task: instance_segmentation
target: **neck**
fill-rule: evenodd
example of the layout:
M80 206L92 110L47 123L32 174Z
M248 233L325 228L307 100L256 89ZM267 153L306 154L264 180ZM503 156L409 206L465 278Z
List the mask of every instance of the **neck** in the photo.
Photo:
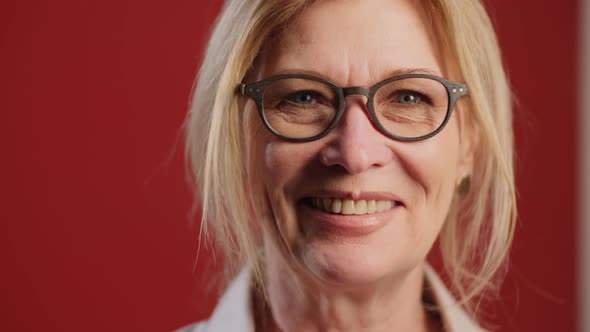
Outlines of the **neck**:
M266 286L269 305L266 310L266 328L256 328L258 330L290 332L301 331L329 331L333 332L350 331L376 332L383 331L435 331L433 323L425 312L422 303L423 275L423 265L421 264L406 274L389 276L362 287L347 288L337 285L331 285L312 277L308 277L295 272L276 251L266 251Z

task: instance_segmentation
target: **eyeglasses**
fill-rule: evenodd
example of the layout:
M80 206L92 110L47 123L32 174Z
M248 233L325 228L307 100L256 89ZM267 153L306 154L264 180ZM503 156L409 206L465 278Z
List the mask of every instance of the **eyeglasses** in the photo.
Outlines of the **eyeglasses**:
M275 76L249 84L239 84L240 94L250 97L256 102L259 114L266 128L274 134L289 141L304 142L315 140L327 135L338 124L346 108L345 97L352 95L362 95L367 97L366 105L371 121L378 130L389 138L400 141L417 141L429 138L440 132L449 121L454 105L460 97L468 94L467 85L450 81L434 75L424 74L405 74L386 79L370 87L341 87L322 78L304 74L288 74Z

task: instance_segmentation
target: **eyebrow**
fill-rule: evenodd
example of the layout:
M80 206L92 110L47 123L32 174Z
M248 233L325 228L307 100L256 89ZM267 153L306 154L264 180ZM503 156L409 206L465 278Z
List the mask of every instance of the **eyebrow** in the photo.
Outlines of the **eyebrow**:
M438 76L442 76L441 73L430 69L422 68L400 68L387 72L387 74L380 78L377 82L388 78L402 75L415 74L426 74ZM330 81L334 81L329 77L314 70L291 68L287 68L274 73L272 76L276 75L299 74L304 74L318 77Z
M438 76L441 76L441 73L430 69L422 68L402 68L391 71L387 77L399 76L401 75L414 74L426 74Z

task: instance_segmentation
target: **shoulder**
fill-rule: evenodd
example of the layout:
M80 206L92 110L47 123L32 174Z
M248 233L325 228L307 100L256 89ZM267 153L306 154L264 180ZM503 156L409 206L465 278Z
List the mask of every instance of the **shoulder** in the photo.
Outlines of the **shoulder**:
M207 321L202 321L200 322L194 323L181 328L174 331L175 332L205 332Z
M249 268L244 268L234 280L229 285L227 289L217 304L211 316L208 320L195 323L182 328L175 332L225 332L229 331L236 332L253 332L254 330L250 307L250 283L251 273Z

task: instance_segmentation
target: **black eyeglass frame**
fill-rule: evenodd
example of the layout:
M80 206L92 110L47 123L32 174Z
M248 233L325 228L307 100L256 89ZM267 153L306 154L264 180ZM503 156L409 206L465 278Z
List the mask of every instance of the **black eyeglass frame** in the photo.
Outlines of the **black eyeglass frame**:
M307 142L319 139L327 135L331 130L337 126L343 114L346 107L345 97L352 95L362 95L367 97L367 101L366 105L372 123L381 133L390 138L398 141L409 142L424 140L434 136L444 129L450 118L456 102L461 96L468 95L468 87L464 84L450 81L444 78L435 75L427 74L407 74L395 76L381 81L370 87L357 86L345 87L341 87L334 83L322 78L305 74L284 74L270 77L253 83L241 83L239 86L239 91L242 95L250 97L256 102L258 112L266 128L275 135L283 139L294 142ZM264 114L263 101L264 92L267 86L276 81L290 78L295 78L312 80L323 83L332 88L339 98L338 103L338 109L333 121L325 130L318 134L308 138L295 138L283 135L272 128L268 122ZM435 80L443 85L447 89L448 103L447 112L443 121L439 127L431 133L417 137L408 137L398 136L385 129L376 116L374 108L374 95L381 87L392 82L410 78L423 78Z

